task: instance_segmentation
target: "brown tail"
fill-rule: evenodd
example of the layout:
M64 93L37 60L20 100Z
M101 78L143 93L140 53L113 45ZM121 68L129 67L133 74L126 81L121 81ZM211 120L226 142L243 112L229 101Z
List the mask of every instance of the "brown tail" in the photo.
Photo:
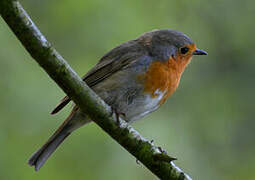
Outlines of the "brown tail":
M67 137L72 133L67 130L69 129L68 126L63 126L63 128L61 127L59 128L62 128L55 132L48 141L37 151L32 155L28 162L28 163L30 166L34 166L36 171L38 171L43 165L50 156L64 140Z
M32 155L28 162L29 166L34 166L36 171L38 171L43 165L50 156L64 140L67 137L71 134L71 132L89 122L90 122L88 118L87 121L85 117L80 115L80 112L76 112L78 111L78 107L76 106L68 117L64 122L58 129L42 147Z

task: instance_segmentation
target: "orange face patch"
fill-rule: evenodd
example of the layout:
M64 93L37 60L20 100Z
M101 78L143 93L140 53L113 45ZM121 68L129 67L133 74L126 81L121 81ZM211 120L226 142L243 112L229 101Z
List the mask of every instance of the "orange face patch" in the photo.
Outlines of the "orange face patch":
M190 61L192 57L192 52L190 55L188 54L184 56L178 53L176 60L172 57L170 57L168 61L164 62L160 61L154 61L150 66L147 71L144 75L137 77L141 80L143 80L144 86L144 91L145 93L149 93L154 98L158 97L158 92L164 93L164 95L160 101L160 104L163 104L166 100L177 88L179 84L182 73L184 70L186 66Z
M190 53L193 53L196 49L196 45L195 44L191 44L186 46L187 47L190 49Z

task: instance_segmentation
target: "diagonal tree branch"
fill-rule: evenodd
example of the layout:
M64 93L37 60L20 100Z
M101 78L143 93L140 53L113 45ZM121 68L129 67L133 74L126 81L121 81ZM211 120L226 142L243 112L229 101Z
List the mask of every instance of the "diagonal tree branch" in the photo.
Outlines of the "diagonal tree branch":
M116 121L115 115L111 113L111 108L92 91L72 69L63 58L52 46L41 33L17 0L0 0L0 13L2 17L26 49L30 54L70 98L97 124L138 160L142 163L152 172L161 179L180 180L190 180L191 178L180 170L172 161L175 158L172 158L144 138L136 131L124 121L120 119L120 126Z

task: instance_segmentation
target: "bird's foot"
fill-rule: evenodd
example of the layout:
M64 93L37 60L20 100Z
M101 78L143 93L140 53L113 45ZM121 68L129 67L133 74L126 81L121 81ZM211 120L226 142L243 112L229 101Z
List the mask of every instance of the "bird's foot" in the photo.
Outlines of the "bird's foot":
M119 125L120 123L120 115L123 115L121 116L126 117L126 114L122 112L120 112L116 109L113 107L111 107L112 112L111 115L114 113L115 113L116 117L117 124Z

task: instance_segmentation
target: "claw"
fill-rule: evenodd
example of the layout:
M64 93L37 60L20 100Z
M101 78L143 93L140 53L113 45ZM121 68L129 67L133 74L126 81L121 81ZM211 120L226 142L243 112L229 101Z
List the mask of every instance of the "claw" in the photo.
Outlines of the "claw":
M116 109L113 107L111 107L112 113L111 114L112 116L114 112L116 116L117 125L118 124L119 126L120 122L120 115L124 116L125 118L126 116L126 114L122 112L118 112L117 109Z

